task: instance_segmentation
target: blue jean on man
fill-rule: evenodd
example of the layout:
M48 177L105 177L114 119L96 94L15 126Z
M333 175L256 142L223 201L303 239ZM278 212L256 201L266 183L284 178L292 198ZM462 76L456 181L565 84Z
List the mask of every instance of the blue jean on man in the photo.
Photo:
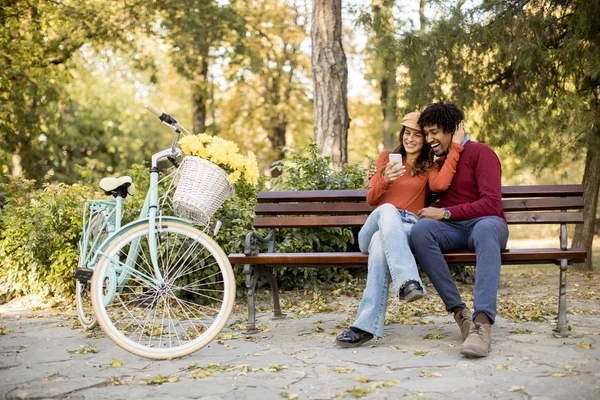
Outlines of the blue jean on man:
M359 233L358 238L360 250L369 253L367 283L358 310L356 320L352 326L382 338L389 293L389 283L391 275L397 296L400 289L408 282L412 280L416 281L423 286L418 273L416 261L410 248L409 240L412 227L419 219L416 215L405 210L396 209L392 204L386 203L375 209L370 215Z
M430 279L445 304L447 311L451 312L454 307L467 307L462 300L442 252L450 250L474 250L476 255L476 267L474 291L474 309L473 318L480 312L485 312L493 325L495 321L497 302L497 295L500 279L501 257L500 251L506 247L509 232L507 225L502 218L495 216L488 216L462 221L441 221L429 219L422 219L414 226L411 236L411 243L420 266Z

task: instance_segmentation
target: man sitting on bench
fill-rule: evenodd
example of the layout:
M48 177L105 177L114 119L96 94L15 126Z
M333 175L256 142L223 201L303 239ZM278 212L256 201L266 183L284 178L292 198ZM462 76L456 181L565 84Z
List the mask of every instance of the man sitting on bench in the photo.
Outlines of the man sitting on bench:
M440 202L441 208L425 207L417 213L421 219L412 228L411 241L418 262L433 284L445 304L447 311L453 313L464 340L461 353L470 357L486 357L489 353L491 342L491 326L495 322L497 294L500 278L501 252L506 246L508 238L508 229L502 206L501 179L501 165L495 152L485 144L470 141L467 134L462 144L464 149L458 162L451 186L442 196ZM454 104L439 102L428 106L421 114L419 122L435 155L441 157L438 162L442 163L451 146L453 133L464 118L463 112ZM442 252L463 249L473 250L476 254L476 273L474 289L474 314L470 312L462 300Z

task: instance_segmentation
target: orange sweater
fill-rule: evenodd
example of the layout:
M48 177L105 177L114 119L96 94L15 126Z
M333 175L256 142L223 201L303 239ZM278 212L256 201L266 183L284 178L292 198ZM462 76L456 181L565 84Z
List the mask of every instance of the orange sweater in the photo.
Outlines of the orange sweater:
M456 170L456 166L463 148L461 145L453 142L444 164L440 170L438 163L433 163L426 173L411 177L411 166L407 163L403 163L407 171L388 186L381 172L389 161L390 151L386 150L382 152L375 163L378 172L371 178L367 192L367 203L372 206L379 206L385 203L392 203L396 208L406 210L415 214L424 207L428 194L428 190L435 192L441 192L447 190L451 183Z

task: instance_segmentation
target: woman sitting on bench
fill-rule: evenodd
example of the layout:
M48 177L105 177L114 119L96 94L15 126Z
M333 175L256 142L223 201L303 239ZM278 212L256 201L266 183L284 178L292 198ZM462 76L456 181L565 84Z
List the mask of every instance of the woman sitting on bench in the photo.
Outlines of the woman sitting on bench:
M337 336L336 343L343 347L356 347L370 340L375 336L382 337L388 298L390 275L396 291L395 297L408 302L414 301L424 296L424 288L418 273L416 262L409 245L409 237L412 227L419 219L416 214L424 206L430 190L434 192L441 192L447 190L453 178L464 138L464 131L461 124L454 135L451 149L442 168L433 162L433 154L418 123L420 113L414 111L403 118L398 147L391 152L387 149L381 153L375 164L377 171L371 178L367 192L367 203L377 207L370 215L358 235L358 239L360 250L369 253L367 282L354 324ZM393 161L394 157L403 161Z

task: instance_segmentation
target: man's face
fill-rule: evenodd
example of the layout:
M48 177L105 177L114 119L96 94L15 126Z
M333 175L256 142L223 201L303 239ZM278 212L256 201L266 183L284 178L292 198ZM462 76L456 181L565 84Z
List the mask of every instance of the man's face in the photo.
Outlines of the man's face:
M426 137L426 141L431 147L433 151L436 156L442 156L448 153L451 146L452 138L452 134L443 132L443 131L437 124L435 125L424 126L424 130Z

